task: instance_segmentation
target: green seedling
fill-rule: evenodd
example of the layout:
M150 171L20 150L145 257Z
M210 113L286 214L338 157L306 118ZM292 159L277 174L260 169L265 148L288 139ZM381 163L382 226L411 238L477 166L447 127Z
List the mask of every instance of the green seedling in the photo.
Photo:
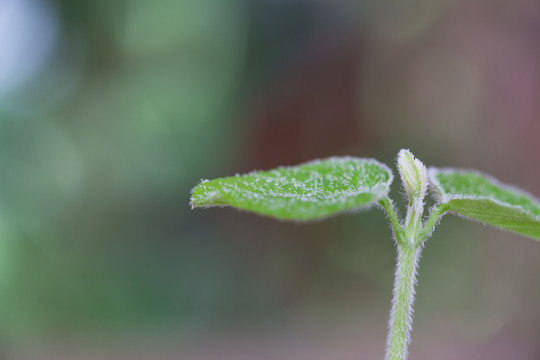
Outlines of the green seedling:
M203 181L192 190L191 207L229 206L282 220L303 221L317 220L343 212L349 212L376 205L385 210L392 228L398 252L385 358L389 360L407 360L410 339L417 268L423 246L444 214L453 213L465 218L519 234L540 241L540 201L533 196L517 188L503 184L491 177L475 171L446 168L427 168L407 150L401 150L398 155L397 165L404 189L408 197L408 205L405 219L400 219L388 194L393 180L393 173L387 166L373 159L346 157L335 157L314 161L291 167L282 167L269 171L256 171L248 174ZM429 186L435 202L428 215L424 216L424 200Z

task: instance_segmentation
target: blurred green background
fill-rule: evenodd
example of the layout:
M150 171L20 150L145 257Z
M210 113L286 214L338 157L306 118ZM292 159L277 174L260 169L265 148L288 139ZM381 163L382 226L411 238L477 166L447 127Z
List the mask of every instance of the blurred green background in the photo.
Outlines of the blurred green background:
M409 148L428 165L476 168L540 196L540 3L528 0L412 0L408 2L364 0L128 0L0 0L0 348L5 359L339 359L382 359L393 278L395 249L384 214L377 209L306 225L279 222L228 209L189 210L190 189L200 180L335 155L374 157L392 166L398 149ZM426 246L420 268L411 359L540 359L540 243L447 216ZM396 179L392 196L399 201L403 197Z

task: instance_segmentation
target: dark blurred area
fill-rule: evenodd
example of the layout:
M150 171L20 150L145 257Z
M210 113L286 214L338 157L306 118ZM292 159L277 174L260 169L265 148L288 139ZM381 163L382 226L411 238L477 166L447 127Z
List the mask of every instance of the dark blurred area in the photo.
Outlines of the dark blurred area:
M540 2L527 0L487 1L413 0L409 2L362 0L161 0L151 1L59 0L0 0L0 348L4 359L288 359L382 359L394 271L395 248L383 213L377 209L310 224L283 223L228 209L189 210L189 193L199 180L337 155L373 157L392 166L399 148L409 148L428 165L476 168L540 196ZM411 359L540 359L540 243L447 216L427 244L421 261ZM403 200L396 178L391 197Z

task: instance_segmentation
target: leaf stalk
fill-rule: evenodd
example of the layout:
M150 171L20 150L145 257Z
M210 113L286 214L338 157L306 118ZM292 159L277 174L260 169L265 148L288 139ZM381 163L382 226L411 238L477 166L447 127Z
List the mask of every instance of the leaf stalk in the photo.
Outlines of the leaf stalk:
M381 199L380 198L379 203L386 212L392 226L397 243L400 244L404 243L405 239L405 233L401 224L399 218L394 209L392 201L387 197L385 197Z

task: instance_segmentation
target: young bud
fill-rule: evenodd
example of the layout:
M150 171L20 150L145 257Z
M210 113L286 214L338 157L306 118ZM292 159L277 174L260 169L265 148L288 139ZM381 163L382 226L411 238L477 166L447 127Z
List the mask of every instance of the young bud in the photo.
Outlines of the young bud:
M408 150L402 149L398 154L397 162L399 171L403 185L409 197L422 201L426 194L428 185L428 177L425 165L419 160Z

